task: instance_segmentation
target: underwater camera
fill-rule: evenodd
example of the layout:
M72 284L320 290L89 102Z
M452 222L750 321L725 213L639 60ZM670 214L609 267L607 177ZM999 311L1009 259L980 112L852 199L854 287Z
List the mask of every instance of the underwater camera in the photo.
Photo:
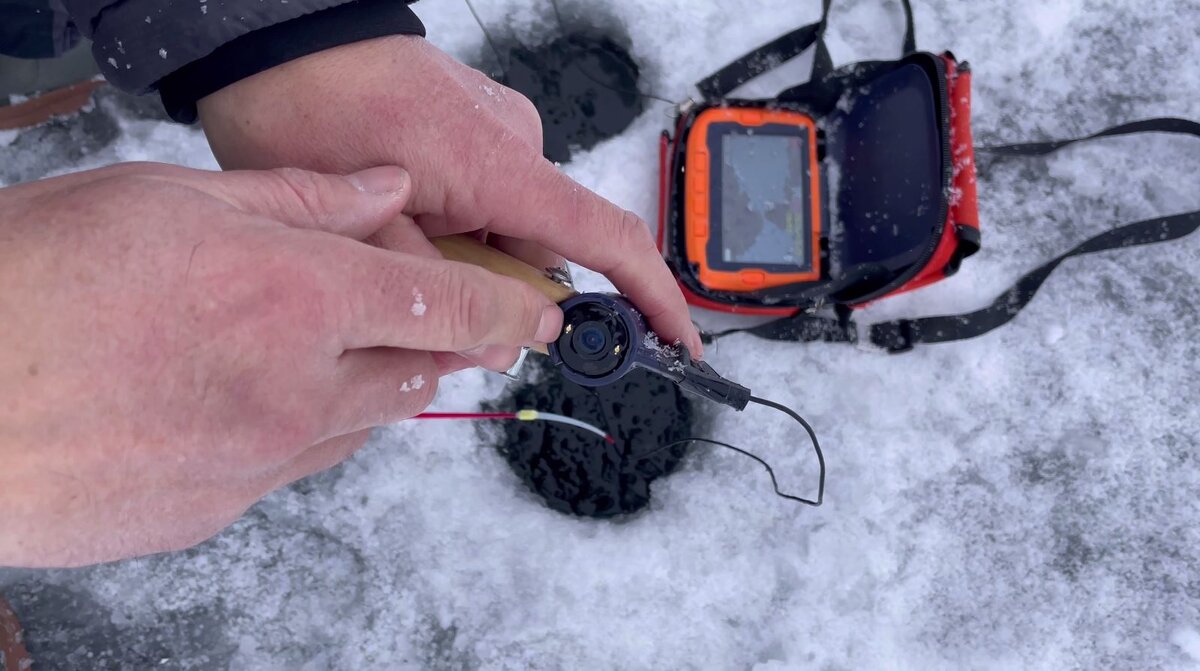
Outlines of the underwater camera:
M757 461L768 471L776 496L817 507L823 502L825 475L824 458L813 428L792 409L770 400L751 395L751 390L722 377L706 362L693 360L687 348L679 344L663 343L650 329L643 315L623 295L597 292L578 294L569 285L469 236L454 235L434 238L432 242L446 259L468 263L526 282L557 303L563 311L563 326L556 340L548 344L546 351L554 368L567 380L581 387L593 388L614 385L636 368L672 381L681 391L725 405L740 411L752 403L781 412L801 425L810 438L819 466L817 494L815 498L804 498L781 491L772 469L764 460L743 448L706 438L693 437L676 440L629 458L638 463L684 444L705 443L730 449ZM594 434L610 445L616 443L616 438L605 430L570 416L533 409L524 409L514 412L456 413L421 413L417 419L477 419L558 422Z
M624 296L606 293L586 293L576 295L560 303L564 315L563 328L559 338L548 347L552 362L559 367L564 377L582 386L596 387L614 383L636 366L672 380L685 391L742 410L750 400L750 390L720 376L705 362L692 360L686 346L662 344L648 328L644 318Z
M564 315L563 330L557 341L548 346L554 361L562 366L563 375L580 385L593 387L609 384L622 377L634 366L637 359L651 354L647 349L638 347L648 336L647 327L641 315L623 297L607 294L585 294L575 296L560 304Z
M585 387L597 387L612 384L635 368L641 368L671 380L683 391L733 408L739 411L754 403L782 412L800 424L809 435L820 467L816 499L806 499L781 491L772 468L763 459L739 447L705 438L689 438L664 445L638 457L645 458L684 443L702 442L730 449L757 461L768 471L776 496L817 507L823 502L825 475L824 458L812 427L793 410L778 403L751 395L749 389L722 377L706 362L693 360L687 348L679 344L663 344L647 326L645 319L623 295L606 293L586 293L575 295L559 303L564 315L563 328L557 340L547 346L551 361L566 379Z

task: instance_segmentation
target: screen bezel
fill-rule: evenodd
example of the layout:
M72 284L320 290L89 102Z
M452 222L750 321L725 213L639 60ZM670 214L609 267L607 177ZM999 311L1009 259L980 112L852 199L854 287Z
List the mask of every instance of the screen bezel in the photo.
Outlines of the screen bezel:
M712 290L739 292L748 292L772 287L821 280L820 234L822 229L820 178L818 166L817 135L815 122L805 114L788 110L756 108L714 107L703 110L697 115L688 135L694 140L686 143L684 217L685 248L688 262L695 267L694 275L702 285ZM810 243L807 247L804 265L725 262L723 258L721 207L722 138L728 134L753 134L781 135L805 138L807 147L806 173L811 183L808 190Z

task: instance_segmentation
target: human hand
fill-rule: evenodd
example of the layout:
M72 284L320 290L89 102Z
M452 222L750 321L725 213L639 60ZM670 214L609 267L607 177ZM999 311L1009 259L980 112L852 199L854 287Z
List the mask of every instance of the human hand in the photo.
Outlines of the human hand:
M568 179L542 156L542 132L537 111L527 99L460 63L419 37L397 36L350 44L295 60L236 83L200 101L199 112L214 153L225 168L266 168L287 165L340 173L380 164L398 164L414 174L415 191L405 210L430 237L474 231L487 232L488 242L541 268L559 264L556 253L608 276L639 308L666 341L681 340L697 358L703 349L681 294L643 221Z
M419 229L400 214L412 192L408 174L396 167L379 167L345 178L295 170L213 173L155 164L129 164L0 189L0 565L47 566L80 565L190 546L216 533L267 492L343 460L364 442L368 428L413 416L432 400L439 375L460 360L450 353L485 346L518 346L553 340L561 327L561 311L524 283L440 258ZM396 252L359 242L368 236Z

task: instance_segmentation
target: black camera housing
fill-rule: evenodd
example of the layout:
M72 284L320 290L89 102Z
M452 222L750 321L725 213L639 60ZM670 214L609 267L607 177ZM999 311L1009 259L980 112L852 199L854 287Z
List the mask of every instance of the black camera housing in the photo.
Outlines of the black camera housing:
M593 387L608 385L618 380L635 367L640 367L672 380L683 390L741 410L750 400L750 390L720 377L707 363L693 361L687 349L681 345L663 345L648 328L644 318L624 296L608 293L586 293L574 296L559 304L564 314L563 328L557 340L547 345L551 360L567 379L582 386Z
M549 345L552 361L561 368L566 377L577 384L594 387L609 384L624 376L637 362L639 351L648 333L644 318L620 295L598 293L576 295L560 304L564 314L563 329L558 339Z

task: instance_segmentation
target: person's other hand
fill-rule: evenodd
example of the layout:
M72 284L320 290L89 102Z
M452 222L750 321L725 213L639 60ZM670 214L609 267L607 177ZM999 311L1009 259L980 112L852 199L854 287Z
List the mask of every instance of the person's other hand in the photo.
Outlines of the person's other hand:
M401 165L414 175L415 191L406 210L429 237L475 231L488 232L488 242L541 268L558 264L555 253L608 276L639 308L665 341L680 340L697 357L703 349L677 284L662 259L644 222L574 182L542 157L542 132L538 112L526 98L460 63L419 37L395 36L350 44L295 60L236 83L199 101L199 113L212 148L221 165L230 168L269 168L285 165L341 173L381 164Z
M420 413L434 395L439 375L462 360L451 352L491 346L511 347L552 340L561 328L561 311L528 285L472 266L442 260L418 228L400 213L413 191L408 174L398 167L377 167L345 178L295 170L213 173L155 164L130 164L0 189L0 565L49 566L78 565L191 546L229 524L266 492L342 461L363 443L370 428ZM358 241L369 237L396 252Z

